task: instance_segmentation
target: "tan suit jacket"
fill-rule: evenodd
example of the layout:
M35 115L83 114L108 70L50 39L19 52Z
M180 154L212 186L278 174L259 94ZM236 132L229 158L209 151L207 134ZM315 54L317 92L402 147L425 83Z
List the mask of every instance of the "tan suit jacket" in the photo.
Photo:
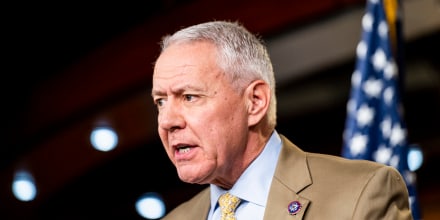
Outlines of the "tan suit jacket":
M353 219L357 220L372 219L412 219L409 207L408 194L404 181L396 169L368 161L350 160L339 157L305 152L297 147L281 134L282 148L268 197L264 220L279 220L316 219L336 220ZM172 219L179 220L198 220L206 219L210 208L210 192L208 187L190 200L180 205L164 218L168 220ZM298 201L303 207L294 215L289 215L288 206L292 201Z

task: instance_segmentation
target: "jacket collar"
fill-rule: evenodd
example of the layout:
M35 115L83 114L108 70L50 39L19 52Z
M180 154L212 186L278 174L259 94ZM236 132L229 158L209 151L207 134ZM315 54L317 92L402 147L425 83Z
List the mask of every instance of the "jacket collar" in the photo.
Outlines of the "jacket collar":
M312 184L312 180L310 174L307 163L307 158L306 153L293 144L284 136L280 135L283 143L277 166L271 186L267 203L264 220L278 219L283 220L302 219L310 202L310 200L299 195L299 193L304 189ZM301 206L297 212L293 215L289 214L288 209L289 205L293 202Z

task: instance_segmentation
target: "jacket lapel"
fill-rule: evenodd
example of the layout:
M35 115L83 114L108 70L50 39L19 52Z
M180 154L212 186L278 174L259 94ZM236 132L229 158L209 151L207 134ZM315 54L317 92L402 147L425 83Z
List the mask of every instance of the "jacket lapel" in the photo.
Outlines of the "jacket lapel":
M207 188L203 190L194 197L189 201L180 205L178 208L179 208L178 212L171 212L167 217L166 215L166 219L173 219L186 220L207 219L208 214L210 206L210 191L208 186ZM181 211L184 210L186 211Z
M206 188L200 196L203 198L198 201L193 208L194 212L195 211L193 214L194 217L190 218L191 219L205 219L207 218L210 207L210 192L209 188L210 187Z
M292 143L286 138L280 134L282 141L282 148L269 193L264 219L265 220L273 220L271 219L283 220L302 219L310 202L307 198L301 197L299 194L302 190L312 184L312 182L307 164L307 160L305 152L301 150ZM299 203L301 207L299 209L294 215L289 214L288 208L290 203L295 201Z

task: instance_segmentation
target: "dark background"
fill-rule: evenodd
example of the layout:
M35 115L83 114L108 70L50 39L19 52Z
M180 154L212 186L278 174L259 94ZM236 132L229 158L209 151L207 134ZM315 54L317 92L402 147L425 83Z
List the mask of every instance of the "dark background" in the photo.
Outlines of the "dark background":
M150 96L152 65L159 51L158 42L163 35L185 26L214 19L238 20L251 30L269 41L289 31L308 27L343 12L364 6L365 1L345 0L283 1L224 1L156 0L139 3L109 3L95 4L75 2L45 5L41 3L5 5L2 32L3 58L1 87L2 119L2 141L0 152L0 219L142 219L135 211L134 203L143 193L154 191L162 195L169 210L198 192L203 186L184 184L178 179L174 168L167 158L156 133L155 113ZM346 105L354 63L354 56L330 66L317 63L317 68L282 84L276 89L281 101L289 103L280 106L277 130L307 151L340 155ZM437 54L440 48L440 27L406 41L405 56L409 77L403 95L409 142L417 144L424 150L425 162L417 174L418 189L424 219L435 219L439 217L440 197L438 170L440 155L440 62ZM15 201L10 188L14 172L26 168L35 176L38 189L37 199L31 202ZM93 127L104 123L113 126L120 134L119 146L114 150L106 153L93 150L88 141L88 135ZM336 92L340 95L319 105L313 98ZM425 76L422 84L410 81Z

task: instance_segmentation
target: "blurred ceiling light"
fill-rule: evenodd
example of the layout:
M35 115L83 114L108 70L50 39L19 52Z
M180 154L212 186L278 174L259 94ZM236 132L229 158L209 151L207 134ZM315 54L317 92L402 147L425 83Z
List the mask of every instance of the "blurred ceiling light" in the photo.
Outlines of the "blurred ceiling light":
M14 179L12 185L12 191L14 195L18 200L23 201L31 201L35 199L37 192L37 191L34 179L33 179L32 175L25 171L20 171L15 174Z
M92 145L96 150L103 151L108 151L112 150L117 146L118 142L118 137L116 133L112 128L108 127L97 127L91 132L90 139Z
M410 171L415 171L419 169L423 163L424 158L423 157L423 153L420 147L416 145L411 145L409 149L407 157L408 165Z
M164 216L165 212L165 207L164 203L162 199L158 194L154 193L146 193L137 200L136 205L136 210L140 216L141 216L147 219L158 219Z

